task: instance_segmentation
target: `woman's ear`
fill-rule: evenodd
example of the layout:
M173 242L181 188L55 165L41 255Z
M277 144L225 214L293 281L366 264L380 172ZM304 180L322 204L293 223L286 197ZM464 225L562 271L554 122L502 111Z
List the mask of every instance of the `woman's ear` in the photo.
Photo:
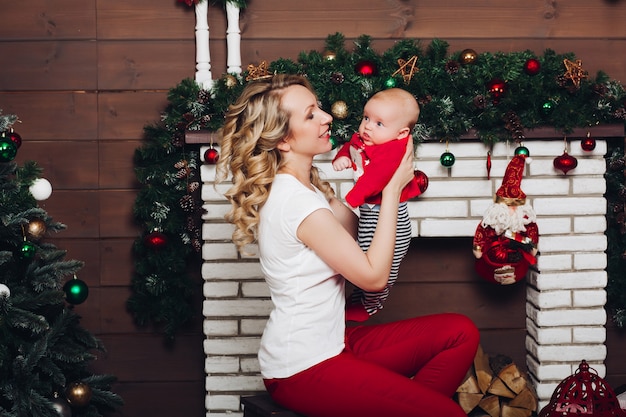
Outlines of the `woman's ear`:
M283 139L276 145L277 149L281 151L286 152L290 150L290 144L289 144L287 139Z

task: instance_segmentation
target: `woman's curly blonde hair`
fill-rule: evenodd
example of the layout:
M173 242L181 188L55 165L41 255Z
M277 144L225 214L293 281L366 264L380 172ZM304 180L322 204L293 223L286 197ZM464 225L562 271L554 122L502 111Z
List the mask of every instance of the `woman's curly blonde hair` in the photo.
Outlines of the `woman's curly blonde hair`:
M307 79L299 75L277 74L268 79L253 81L247 84L239 98L229 107L222 130L220 159L217 165L216 184L223 182L232 174L232 187L228 189L224 195L232 203L232 209L225 215L226 220L234 224L235 228L232 238L239 251L243 252L244 246L256 242L256 235L259 218L259 210L266 200L275 176L282 164L282 157L277 145L288 136L290 115L281 105L281 97L287 87L295 85L304 86L314 93L313 89ZM311 180L314 185L325 193L329 200L335 193L327 181L322 181L316 168L312 167Z

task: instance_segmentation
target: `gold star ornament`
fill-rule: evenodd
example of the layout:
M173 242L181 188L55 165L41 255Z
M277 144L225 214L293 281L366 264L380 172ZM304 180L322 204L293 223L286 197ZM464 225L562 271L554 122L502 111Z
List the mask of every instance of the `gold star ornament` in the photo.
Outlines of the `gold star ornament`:
M563 62L565 66L566 70L564 77L567 79L571 80L574 85L578 88L580 85L581 79L588 78L588 72L582 69L582 61L580 60L572 61L564 58Z
M251 64L248 65L247 70L248 74L246 78L246 81L266 79L271 77L272 75L268 73L268 66L266 61L261 61L258 66Z
M403 78L405 84L409 84L414 74L420 70L416 67L417 60L417 56L413 56L407 61L403 59L398 59L399 69L394 72L391 76L395 76L401 74Z

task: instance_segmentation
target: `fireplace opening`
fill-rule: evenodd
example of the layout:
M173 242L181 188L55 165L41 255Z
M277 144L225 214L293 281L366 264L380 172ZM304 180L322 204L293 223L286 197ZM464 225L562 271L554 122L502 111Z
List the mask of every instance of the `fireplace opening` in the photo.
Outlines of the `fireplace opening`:
M510 357L521 370L526 370L526 351L525 347L526 327L526 281L522 280L514 284L501 286L487 282L475 273L471 237L418 237L412 239L409 251L401 265L398 279L391 291L384 308L366 323L383 323L400 319L433 313L450 312L462 313L471 318L480 330L482 346L485 352L491 355L504 355Z

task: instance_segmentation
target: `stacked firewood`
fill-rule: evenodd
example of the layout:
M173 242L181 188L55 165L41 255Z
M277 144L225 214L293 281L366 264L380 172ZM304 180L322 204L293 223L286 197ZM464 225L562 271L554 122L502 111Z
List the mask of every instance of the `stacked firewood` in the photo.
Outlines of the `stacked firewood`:
M457 390L456 399L459 404L470 417L529 417L537 411L538 399L534 389L527 377L510 358L500 355L489 357L479 345L474 362L465 379Z

